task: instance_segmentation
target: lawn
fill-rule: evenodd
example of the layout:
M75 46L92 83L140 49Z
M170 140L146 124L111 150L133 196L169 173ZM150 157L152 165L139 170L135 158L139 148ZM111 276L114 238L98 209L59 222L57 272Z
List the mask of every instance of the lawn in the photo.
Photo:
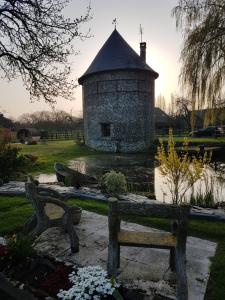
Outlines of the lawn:
M66 163L70 160L80 156L95 155L100 152L90 149L88 147L75 144L74 141L61 141L47 142L47 144L27 145L20 145L22 155L23 154L30 154L34 155L38 157L37 163L28 171L33 174L48 173L54 173L53 167L55 162L59 162Z
M190 235L214 241L218 243L216 254L212 260L211 273L210 279L208 284L207 293L205 300L224 300L225 290L225 224L218 222L196 221L189 221L189 235ZM0 199L0 235L8 234L12 234L21 230L25 222L32 212L32 207L24 197L2 197ZM69 205L77 204L86 210L96 212L100 214L107 215L108 208L106 203L91 200L71 199L67 201ZM170 226L169 220L154 218L127 216L126 220L147 226L156 227L154 228L169 230Z
M178 136L174 136L174 139L177 144L179 144L183 142L185 137L188 139L189 143L189 145L198 145L203 144L206 146L225 146L225 136L221 137L214 138L212 137L189 137L188 135L186 136L182 136L184 137ZM167 141L168 140L168 136L164 136L159 138L163 140L163 141Z
M27 145L20 145L22 155L23 154L30 154L34 155L38 157L37 163L29 169L29 173L34 175L42 173L54 173L53 167L55 162L69 163L67 162L80 156L95 155L102 153L88 148L88 147L75 144L74 141L60 141L48 142L47 144ZM207 146L225 146L225 137L221 137L217 138L189 138L190 145L195 145L204 144ZM178 146L183 141L183 137L175 137L175 140ZM164 137L163 140L167 142L167 137Z

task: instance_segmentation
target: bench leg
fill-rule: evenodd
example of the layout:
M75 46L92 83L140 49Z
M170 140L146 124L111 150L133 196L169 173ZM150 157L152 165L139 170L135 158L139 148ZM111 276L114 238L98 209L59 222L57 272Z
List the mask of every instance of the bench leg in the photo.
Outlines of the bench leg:
M117 274L117 268L119 264L119 250L118 252L119 247L117 242L115 241L111 241L113 242L109 243L108 250L108 263L107 268L108 274L111 278L112 277L116 278Z
M186 266L186 256L184 252L180 249L178 249L180 248L176 249L176 253L175 257L176 263L176 268L177 286L177 300L188 300L188 287L187 283Z
M176 269L175 262L175 249L174 247L170 249L170 253L169 264L171 270L173 273Z
M69 213L66 218L66 224L65 228L69 235L70 239L71 248L71 252L74 253L79 252L79 239L73 226L72 217Z
M118 245L117 254L118 252L117 257L117 268L120 268L120 245Z

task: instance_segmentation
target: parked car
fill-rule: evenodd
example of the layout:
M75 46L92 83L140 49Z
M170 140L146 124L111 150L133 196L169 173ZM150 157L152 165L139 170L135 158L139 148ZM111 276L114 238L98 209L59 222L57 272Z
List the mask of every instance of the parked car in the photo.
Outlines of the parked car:
M207 136L214 137L221 136L222 134L222 129L216 126L208 126L208 127L200 129L199 130L190 132L190 136L197 137L203 137Z
M223 136L224 134L225 136L225 125L222 125L221 128Z

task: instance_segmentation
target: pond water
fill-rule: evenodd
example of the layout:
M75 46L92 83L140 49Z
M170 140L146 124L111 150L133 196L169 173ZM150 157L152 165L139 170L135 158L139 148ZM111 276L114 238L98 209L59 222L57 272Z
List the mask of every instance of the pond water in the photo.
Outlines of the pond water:
M171 202L171 197L165 178L160 174L160 170L152 156L145 154L131 154L127 155L119 154L102 154L104 155L87 156L78 158L69 162L68 166L82 173L99 178L108 171L113 170L122 172L127 178L129 191L135 193L146 193L160 201L167 202L167 203ZM217 168L215 168L214 164L206 167L207 180L200 180L194 184L194 193L199 192L203 193L213 187L213 191L216 201L225 201L225 163L221 162L217 162ZM57 182L55 174L41 174L38 178L40 182ZM190 189L186 194L186 199L189 199L192 192Z

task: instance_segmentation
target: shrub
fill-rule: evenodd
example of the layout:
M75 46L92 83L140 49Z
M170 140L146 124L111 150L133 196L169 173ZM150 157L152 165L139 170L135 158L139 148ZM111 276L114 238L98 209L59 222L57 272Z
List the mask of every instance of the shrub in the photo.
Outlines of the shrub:
M75 143L78 145L84 145L84 137L82 133L78 131L76 134L75 139Z
M12 147L9 143L11 139L11 133L9 130L5 129L0 129L0 180L1 178L3 182L6 182L11 178L18 172L20 172L27 164L27 160L23 155L19 155L19 153L21 149L17 147Z
M20 149L20 148L9 146L11 145L7 145L0 147L0 178L4 181L11 178L18 172L22 171L23 169L27 164L27 160L23 155L19 155Z
M127 192L127 184L125 176L120 172L111 171L103 175L101 182L102 187L104 191L111 194L116 196Z
M7 243L8 249L8 254L11 261L16 264L25 262L27 259L32 257L35 253L35 251L33 247L33 240L30 236L20 235L13 235L8 241L8 245Z
M212 191L208 191L204 193L198 192L195 194L197 195L191 194L190 200L190 204L193 206L198 206L206 208L214 208L215 206L215 204L214 195Z
M11 141L12 137L11 130L6 128L0 128L0 147L1 147L7 144Z
M201 184L199 189L195 194L194 192L194 188L190 197L190 204L193 206L198 206L206 208L215 208L216 204L215 197L214 197L216 190L215 180L214 180L213 176L210 176L206 174L204 174L203 177L203 179L205 190L202 191L201 186Z
M188 143L187 139L184 140L183 145L183 154L178 154L175 147L175 143L171 129L169 132L168 146L167 150L165 149L162 141L160 141L160 145L158 148L156 158L160 163L159 169L161 173L165 178L167 182L170 193L171 193L173 204L181 204L185 199L185 195L186 191L192 187L196 181L200 179L203 176L205 164L210 162L211 156L206 154L203 157L202 155L190 157L188 154Z

